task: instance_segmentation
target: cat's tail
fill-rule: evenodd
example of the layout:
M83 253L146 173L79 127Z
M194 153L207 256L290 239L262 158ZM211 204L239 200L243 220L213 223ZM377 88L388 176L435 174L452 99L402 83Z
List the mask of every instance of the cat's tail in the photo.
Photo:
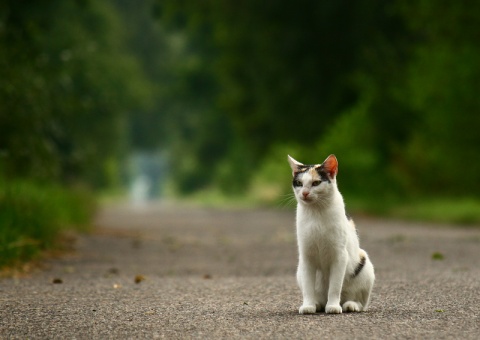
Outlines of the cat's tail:
M365 311L367 310L370 302L371 294L374 284L375 278L374 267L367 254L363 249L360 249L360 256L365 259L363 268L361 272L356 279L360 281L359 284L361 291L361 302L363 306L362 310Z

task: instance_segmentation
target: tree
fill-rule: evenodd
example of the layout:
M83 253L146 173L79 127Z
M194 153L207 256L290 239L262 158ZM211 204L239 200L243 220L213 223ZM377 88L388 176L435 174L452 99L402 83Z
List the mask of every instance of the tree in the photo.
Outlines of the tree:
M97 186L106 186L111 179L112 165L119 160L125 150L127 141L126 113L141 107L150 95L147 82L140 71L137 63L125 49L122 30L117 13L110 3L81 1L72 2L58 1L34 4L15 1L4 1L2 11L0 38L0 99L4 104L0 113L0 147L2 158L0 162L4 175L40 178L67 182L83 180Z

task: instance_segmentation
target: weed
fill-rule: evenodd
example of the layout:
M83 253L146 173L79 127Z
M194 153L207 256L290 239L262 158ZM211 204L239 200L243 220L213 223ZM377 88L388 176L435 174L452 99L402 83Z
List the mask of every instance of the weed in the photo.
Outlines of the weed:
M73 227L85 231L93 213L93 198L87 193L79 189L69 190L54 184L41 184L29 181L6 181L0 178L0 267L32 259L43 250L54 247L61 231Z
M434 252L432 255L432 259L435 260L442 260L444 259L444 255L442 253L438 252Z

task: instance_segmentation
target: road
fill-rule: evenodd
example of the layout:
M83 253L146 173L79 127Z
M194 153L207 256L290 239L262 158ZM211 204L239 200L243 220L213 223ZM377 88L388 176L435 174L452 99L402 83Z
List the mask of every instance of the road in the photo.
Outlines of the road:
M296 257L294 211L262 210L221 210L159 204L153 204L143 209L134 209L125 205L111 206L103 209L96 220L96 231L89 235L77 236L73 251L46 262L44 268L24 277L0 279L0 339L182 339L189 338L222 339L239 338L266 339L478 339L480 328L480 228L463 228L362 218L356 219L362 247L368 252L376 269L376 282L369 311L364 313L299 315L300 293L295 281Z

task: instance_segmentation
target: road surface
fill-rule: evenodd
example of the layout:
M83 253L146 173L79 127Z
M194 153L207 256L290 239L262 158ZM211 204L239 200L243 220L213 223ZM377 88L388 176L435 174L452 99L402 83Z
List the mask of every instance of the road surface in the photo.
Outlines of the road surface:
M369 311L365 313L298 315L302 297L294 279L297 259L293 211L263 210L221 210L157 204L140 209L121 205L104 208L96 220L96 231L89 235L77 236L73 251L59 258L48 260L43 269L24 277L0 279L0 339L178 339L193 338L216 339L244 338L257 339L479 339L480 330L480 228L465 228L360 218L356 219L362 247L368 252L375 266L377 278Z

